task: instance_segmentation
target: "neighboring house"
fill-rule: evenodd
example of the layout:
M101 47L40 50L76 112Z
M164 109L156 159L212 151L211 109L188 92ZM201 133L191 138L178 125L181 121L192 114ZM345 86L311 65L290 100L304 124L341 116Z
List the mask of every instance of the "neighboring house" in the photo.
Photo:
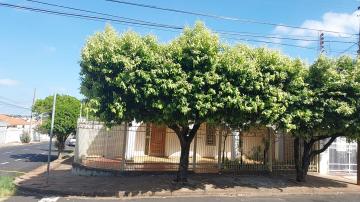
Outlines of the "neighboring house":
M25 120L21 118L17 118L2 114L0 114L0 121L6 123L8 128L29 128L30 123Z
M1 132L0 130L0 143L19 142L20 142L20 136L25 132L29 132L30 126L30 120L26 120L22 118L19 118L6 115L0 114L0 121L3 125L4 130ZM40 134L34 132L34 130L33 129L40 123L37 121L33 121L32 124L32 129L31 134L32 132L31 140L38 139L40 138L35 138L40 136Z
M328 149L324 152L320 154L320 174L330 174L351 175L355 175L357 171L357 142L350 142L345 138L341 137L336 139Z
M7 124L4 122L0 121L0 144L1 144L5 143L6 139Z

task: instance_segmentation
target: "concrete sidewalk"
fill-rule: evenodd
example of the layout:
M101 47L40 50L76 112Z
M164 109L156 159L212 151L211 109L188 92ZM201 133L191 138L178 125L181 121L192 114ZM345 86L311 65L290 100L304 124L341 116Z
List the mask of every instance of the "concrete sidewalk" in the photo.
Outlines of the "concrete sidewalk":
M307 183L298 183L294 180L294 176L284 175L271 176L257 175L212 174L189 174L189 185L184 187L171 183L175 176L174 174L156 174L144 173L136 175L128 175L112 177L75 176L71 174L71 159L65 160L56 160L53 164L48 185L46 182L46 166L40 167L16 179L15 182L20 190L48 194L64 196L84 196L123 197L148 197L153 196L157 197L174 196L202 196L206 195L217 196L273 196L298 194L327 194L360 192L360 186L355 185L354 181L348 179L328 176L320 176L315 174L309 175Z

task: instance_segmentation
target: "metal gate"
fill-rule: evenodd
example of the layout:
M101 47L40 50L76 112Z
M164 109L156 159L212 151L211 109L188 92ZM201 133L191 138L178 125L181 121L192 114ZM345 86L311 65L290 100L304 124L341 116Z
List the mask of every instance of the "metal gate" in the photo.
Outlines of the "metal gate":
M334 173L356 173L357 169L357 143L355 142L347 142L346 138L337 138L337 139L329 148L329 172Z

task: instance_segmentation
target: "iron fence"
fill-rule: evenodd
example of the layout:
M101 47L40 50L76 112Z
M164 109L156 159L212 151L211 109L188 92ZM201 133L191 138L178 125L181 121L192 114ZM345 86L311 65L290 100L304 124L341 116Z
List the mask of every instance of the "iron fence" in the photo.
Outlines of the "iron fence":
M77 142L75 152L75 162L88 167L97 168L107 170L130 171L174 171L178 169L181 147L175 132L165 126L158 125L147 123L135 123L118 125L111 128L106 128L102 123L95 121L80 120L78 124L77 133ZM267 171L274 172L289 171L294 169L293 150L293 140L291 136L283 134L277 134L265 127L253 128L246 132L233 131L223 128L202 124L190 146L189 165L189 170L196 172L234 172ZM311 171L317 170L317 163L315 160L312 164Z

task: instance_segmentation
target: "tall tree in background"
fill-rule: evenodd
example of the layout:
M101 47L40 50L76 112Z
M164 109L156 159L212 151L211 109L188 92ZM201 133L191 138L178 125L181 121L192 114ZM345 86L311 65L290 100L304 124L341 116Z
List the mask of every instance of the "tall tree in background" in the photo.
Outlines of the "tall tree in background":
M68 138L70 134L75 133L77 124L77 118L79 117L80 107L80 101L74 97L66 95L58 95L56 99L56 106L54 124L54 128L53 133L56 138L56 146L58 150L58 156L60 156L63 151L65 147L65 142L67 138ZM49 96L44 99L38 99L35 104L32 110L38 114L47 114L51 117L53 101L53 96ZM46 119L40 127L44 131L49 132L51 125L51 119Z

